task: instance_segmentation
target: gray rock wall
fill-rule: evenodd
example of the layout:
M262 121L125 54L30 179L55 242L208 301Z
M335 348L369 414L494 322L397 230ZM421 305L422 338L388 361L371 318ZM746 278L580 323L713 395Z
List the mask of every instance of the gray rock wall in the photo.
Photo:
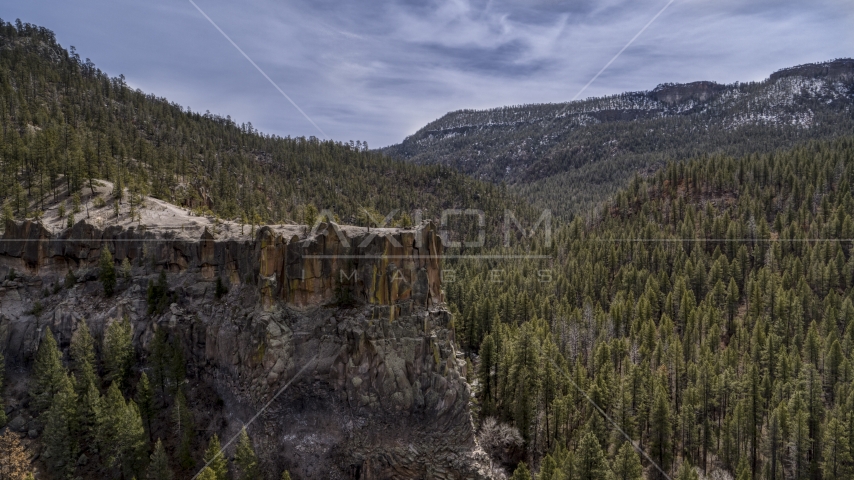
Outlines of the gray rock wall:
M268 407L248 429L271 479L287 467L299 479L449 479L482 478L469 410L471 391L465 380L465 363L455 350L451 318L441 303L440 265L441 241L430 223L415 230L380 230L371 238L365 230L325 224L312 233L264 227L252 239L218 238L206 230L197 240L159 232L109 228L101 230L82 222L56 236L34 222L8 224L0 246L0 280L14 267L17 279L0 283L0 344L13 370L27 372L41 337L49 326L63 349L84 320L98 340L112 320L130 318L140 365L145 365L155 330L164 329L186 351L189 386L193 392L215 392L218 402L195 395L197 425L228 439L272 399ZM105 298L96 274L101 247L112 250L117 265L127 257L133 266L132 279L119 281L116 296ZM164 314L148 315L145 286L165 268L173 302ZM220 277L230 289L220 300L214 297L215 278ZM70 269L78 276L72 288L57 287ZM23 398L11 401L20 410L26 402Z

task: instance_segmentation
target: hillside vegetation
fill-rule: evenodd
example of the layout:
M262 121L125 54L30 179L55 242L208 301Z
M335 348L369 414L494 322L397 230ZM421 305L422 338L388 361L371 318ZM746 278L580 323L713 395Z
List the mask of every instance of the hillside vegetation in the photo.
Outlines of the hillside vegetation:
M669 164L648 180L636 178L589 225L578 219L559 231L548 248L542 237L529 253L551 255L551 261L505 260L491 264L476 261L460 264L456 282L447 286L460 340L468 352L478 353L476 373L480 419L494 417L520 431L528 463L540 470L539 480L590 478L640 478L640 461L648 478L663 478L652 462L674 477L691 479L688 464L708 473L724 470L739 479L834 479L854 476L854 276L854 195L854 138L814 143L783 153L739 157L713 156ZM609 416L652 461L639 457L627 440L593 405ZM495 459L514 463L499 452Z
M72 195L102 179L115 183L117 202L127 189L131 196L149 195L190 209L248 223L304 223L313 211L329 208L342 222L365 223L363 208L380 220L396 208L395 223L409 223L415 209L422 209L424 218L437 217L442 208L478 208L492 213L492 218L499 218L504 204L515 203L501 188L471 179L445 166L413 167L368 150L366 144L323 141L313 138L284 138L260 133L250 124L237 124L228 117L191 111L167 100L128 87L123 76L111 77L80 56L59 46L52 31L30 24L0 22L0 158L0 200L16 218L37 216L48 196L55 198L61 185Z
M651 91L632 92L565 103L510 106L480 111L468 110L454 111L430 123L398 145L387 147L383 151L416 164L443 164L482 179L511 185L525 198L564 216L585 213L626 185L636 173L648 175L672 160L682 160L704 154L746 155L790 148L811 139L830 139L854 131L854 59L841 59L835 61L795 67L777 72L764 81L724 85L711 82L660 85Z

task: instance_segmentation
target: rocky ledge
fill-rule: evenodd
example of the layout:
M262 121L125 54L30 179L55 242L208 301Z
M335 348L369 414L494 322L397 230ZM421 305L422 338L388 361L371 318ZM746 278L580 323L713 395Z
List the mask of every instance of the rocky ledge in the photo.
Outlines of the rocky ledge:
M824 77L837 77L850 76L854 75L854 59L848 58L841 58L826 62L815 63L800 65L780 70L771 74L770 79L772 81L785 77L798 76L811 78Z
M690 100L702 103L710 100L727 89L727 86L708 81L698 81L684 84L675 84L671 83L658 85L655 89L650 92L650 96L656 100L671 106Z
M155 331L162 329L185 349L191 389L215 392L216 402L197 400L196 423L203 429L229 439L269 401L269 405L248 430L271 478L286 467L299 479L483 479L469 411L470 389L465 379L465 363L455 350L451 317L443 307L440 277L442 246L434 226L428 223L412 229L367 229L324 223L311 230L300 226L266 226L249 236L227 235L208 225L199 231L118 226L101 228L83 221L54 234L39 222L9 222L0 243L0 279L14 277L0 285L0 345L13 371L27 373L40 337L48 326L64 349L82 321L99 338L112 320L130 318L139 362L144 365ZM105 297L96 274L101 249L109 248L118 267L126 258L131 267L130 277L120 280L114 297ZM166 270L171 305L161 314L149 315L145 287L162 272ZM229 291L215 298L217 278Z

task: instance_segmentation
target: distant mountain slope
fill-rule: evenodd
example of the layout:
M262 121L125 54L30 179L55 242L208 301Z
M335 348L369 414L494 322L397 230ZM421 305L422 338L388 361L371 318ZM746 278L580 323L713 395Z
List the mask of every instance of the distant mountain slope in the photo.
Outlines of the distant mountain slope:
M481 111L465 110L452 112L429 124L399 144L382 149L385 153L419 164L437 164L448 165L481 179L512 184L528 198L562 212L578 212L600 201L638 172L645 172L657 168L667 159L678 159L713 153L736 155L772 151L812 139L832 138L854 130L854 59L841 59L828 62L798 66L775 72L766 81L725 85L709 82L659 85L656 89L566 103L513 106Z
M92 185L98 177L130 190L132 197L149 195L189 209L247 223L275 223L304 222L313 208L332 210L344 222L357 222L362 208L375 209L379 220L397 208L395 222L406 223L415 210L423 210L424 218L437 218L442 208L476 208L486 211L491 219L502 219L504 204L520 204L497 186L470 178L444 165L413 166L351 144L307 138L285 138L263 134L248 124L237 124L229 117L191 111L165 99L128 87L123 76L112 78L76 53L63 48L49 29L19 22L14 24L0 21L0 190L0 211L18 218L38 216L48 198L55 199L60 186L72 194Z

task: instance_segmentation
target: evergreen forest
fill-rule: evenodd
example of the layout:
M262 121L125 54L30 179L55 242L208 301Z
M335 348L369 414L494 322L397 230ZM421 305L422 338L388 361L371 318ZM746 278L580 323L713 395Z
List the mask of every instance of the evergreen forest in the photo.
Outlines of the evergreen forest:
M579 218L559 229L548 247L543 239L513 251L549 255L549 260L509 260L461 263L456 277L462 280L446 286L460 343L477 358L474 367L479 417L517 428L529 462L536 464L540 479L640 478L642 465L648 478L676 477L684 463L707 473L719 468L738 479L833 479L854 476L854 254L854 138L811 143L787 152L743 157L711 156L671 163L648 179L636 178L601 209L603 213L589 223Z

